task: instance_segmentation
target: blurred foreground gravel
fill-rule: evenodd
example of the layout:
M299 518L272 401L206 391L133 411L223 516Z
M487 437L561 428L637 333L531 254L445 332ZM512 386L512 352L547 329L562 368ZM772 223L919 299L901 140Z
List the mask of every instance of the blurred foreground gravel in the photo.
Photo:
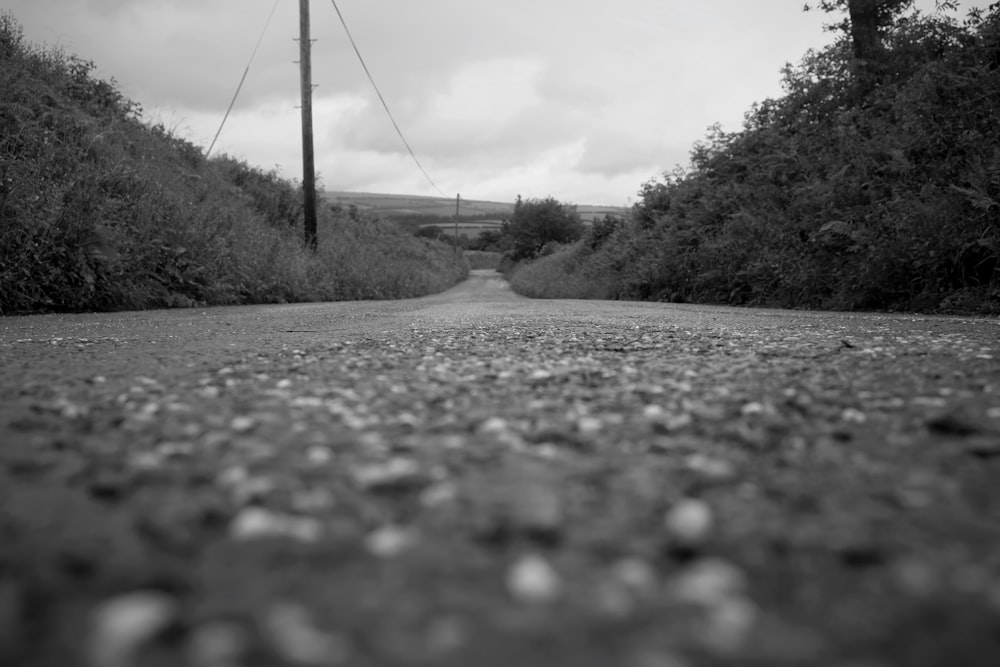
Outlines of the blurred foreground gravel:
M903 315L833 314L633 303L530 301L511 294L496 274L476 271L468 282L442 295L409 301L250 307L0 319L0 664L89 666L432 665L691 667L702 665L833 665L842 667L1000 665L1000 321Z

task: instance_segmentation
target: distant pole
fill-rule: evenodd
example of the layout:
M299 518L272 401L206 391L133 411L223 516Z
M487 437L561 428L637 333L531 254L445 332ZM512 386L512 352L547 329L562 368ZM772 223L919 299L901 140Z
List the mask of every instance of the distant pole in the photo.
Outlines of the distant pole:
M457 252L459 245L458 239L459 231L460 198L460 194L456 194L456 208L455 212L454 233L454 239L456 252Z
M300 57L302 132L304 238L307 247L315 250L318 244L317 237L317 223L312 108L311 48L309 0L300 0Z

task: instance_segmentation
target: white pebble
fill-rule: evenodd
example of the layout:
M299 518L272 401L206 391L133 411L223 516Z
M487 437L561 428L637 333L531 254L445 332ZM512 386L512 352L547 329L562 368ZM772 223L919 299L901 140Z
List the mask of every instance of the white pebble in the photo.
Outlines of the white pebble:
M577 429L582 434L593 434L599 432L604 426L602 420L596 417L588 416L582 417L577 421Z
M746 586L745 576L743 572L727 562L719 559L701 559L676 576L672 583L672 591L676 598L684 602L705 605L713 605L743 594Z
M236 416L230 423L230 428L237 433L246 433L252 430L256 426L256 422L252 417L246 416Z
M561 583L559 575L548 561L542 557L534 554L523 556L517 560L509 570L507 576L507 587L512 597L521 602L532 604L547 603L557 598L561 589Z
M712 512L708 504L699 499L686 498L682 500L669 510L665 518L665 526L670 536L686 545L698 544L704 540L712 528L713 522Z
M391 558L399 555L411 548L416 541L416 537L413 531L408 529L397 526L387 525L377 529L367 536L365 542L368 551L373 555L383 558Z
M135 654L173 621L177 613L177 603L172 597L156 591L138 591L109 599L94 610L91 617L92 629L89 646L90 663L92 667L130 667L134 662Z
M315 542L323 531L319 520L307 517L296 517L279 513L259 507L247 507L239 513L230 525L230 534L236 539L257 539L273 537L287 537L305 542Z
M688 469L699 473L704 477L711 480L725 480L730 479L735 476L736 472L733 464L721 459L710 457L703 454L693 454L685 460L685 464Z
M424 490L420 496L420 502L423 507L432 508L446 504L456 499L458 495L458 490L455 484L451 482L440 482Z
M665 411L663 407L657 404L649 404L643 407L643 415L647 418L657 418L665 414Z
M508 431L509 427L507 421L499 417L490 417L490 418L481 423L478 430L482 433L502 433Z
M306 451L307 460L314 465L323 465L328 463L333 459L333 455L328 447L318 446L312 446Z
M847 408L842 412L841 417L843 421L851 423L857 423L859 424L867 422L867 415L862 411L855 408Z
M421 469L420 464L412 459L401 457L394 457L385 462L367 464L358 466L353 471L353 476L356 482L364 488L383 488L405 483L420 477Z

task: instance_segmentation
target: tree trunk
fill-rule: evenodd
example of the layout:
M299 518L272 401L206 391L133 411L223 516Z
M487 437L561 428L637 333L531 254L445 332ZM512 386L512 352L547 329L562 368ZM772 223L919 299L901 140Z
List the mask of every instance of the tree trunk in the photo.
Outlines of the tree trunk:
M853 46L855 73L863 90L869 89L877 80L882 45L879 33L879 13L880 5L884 3L879 0L848 0L848 6L850 22L850 30Z

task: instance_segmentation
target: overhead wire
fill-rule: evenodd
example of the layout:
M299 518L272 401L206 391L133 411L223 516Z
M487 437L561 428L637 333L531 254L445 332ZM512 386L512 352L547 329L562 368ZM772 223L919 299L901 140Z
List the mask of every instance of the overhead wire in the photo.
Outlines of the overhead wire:
M276 0L267 19L249 59L235 92L219 127L206 153L206 157L210 155L229 117L244 84L254 59L260 47L267 30L272 21L280 0Z
M445 197L449 196L439 188L421 164L394 117L386 101L378 87L355 41L343 15L340 10L335 0L331 0L334 9L342 25L350 43L365 73L384 109L396 132L414 162L428 182L438 193Z

